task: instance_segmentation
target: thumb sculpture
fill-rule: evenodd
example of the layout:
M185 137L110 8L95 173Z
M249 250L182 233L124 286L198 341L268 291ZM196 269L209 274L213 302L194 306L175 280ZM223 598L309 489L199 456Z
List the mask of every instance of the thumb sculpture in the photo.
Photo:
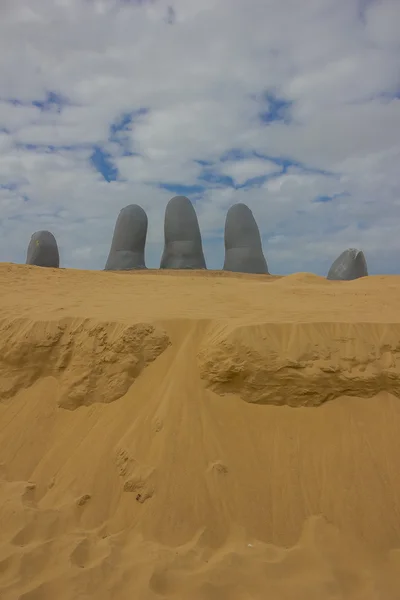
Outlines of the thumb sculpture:
M51 232L44 230L33 233L27 251L26 264L38 266L42 267L59 268L59 252L56 240L54 236Z
M121 210L118 216L115 227L109 255L106 263L105 270L133 270L146 269L144 254L147 233L148 221L145 211L139 205L133 204L127 206Z
M328 273L327 278L329 280L352 280L369 275L368 274L367 263L363 252L353 248L351 248L344 251L333 263Z
M164 225L164 239L165 237L164 249L160 265L160 269L207 269L203 252L201 235L197 217L194 207L188 198L184 196L176 196L170 200L166 207Z
M252 212L246 204L239 203L234 205L228 210L226 218L224 239L225 241L225 258L223 270L227 271L260 274L268 274L268 266L262 250L262 244L259 229Z

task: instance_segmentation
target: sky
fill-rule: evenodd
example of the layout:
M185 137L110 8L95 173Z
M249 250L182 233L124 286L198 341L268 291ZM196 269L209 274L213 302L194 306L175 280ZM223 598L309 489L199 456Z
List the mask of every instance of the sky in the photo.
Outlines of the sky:
M224 259L224 223L228 208L239 201L249 205L259 226L270 272L284 274L303 270L325 276L333 260L349 246L364 250L370 273L400 273L400 0L98 0L0 0L0 262L24 263L31 234L36 230L49 229L57 239L63 268L104 269L118 212L128 204L137 203L146 210L149 221L146 249L147 267L158 268L163 246L163 223L166 204L173 195L187 195L196 207L208 269L220 269Z

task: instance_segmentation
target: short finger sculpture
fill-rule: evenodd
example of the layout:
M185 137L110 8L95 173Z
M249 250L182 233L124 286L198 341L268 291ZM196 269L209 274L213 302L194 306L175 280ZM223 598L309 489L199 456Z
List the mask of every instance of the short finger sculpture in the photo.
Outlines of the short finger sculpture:
M354 248L351 248L344 251L333 263L327 275L327 279L332 280L352 280L369 275L368 274L367 263L363 252Z
M57 268L59 267L59 252L56 240L54 236L51 232L44 230L33 233L31 237L27 252L26 264L44 267Z

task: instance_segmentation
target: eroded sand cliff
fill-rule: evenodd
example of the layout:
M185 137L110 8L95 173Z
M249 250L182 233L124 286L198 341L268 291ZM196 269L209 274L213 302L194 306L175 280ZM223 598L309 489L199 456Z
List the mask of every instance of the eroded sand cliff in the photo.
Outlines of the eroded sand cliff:
M5 600L172 598L244 600L261 598L390 600L400 597L400 277L370 277L350 282L333 282L308 274L277 277L206 272L154 272L116 273L79 271L0 264L0 597Z

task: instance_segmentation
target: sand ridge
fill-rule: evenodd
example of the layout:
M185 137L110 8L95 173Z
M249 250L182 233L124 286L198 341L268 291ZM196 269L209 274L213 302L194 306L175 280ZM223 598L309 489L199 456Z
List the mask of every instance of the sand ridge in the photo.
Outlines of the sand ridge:
M130 274L47 269L0 264L0 458L0 598L7 600L168 598L204 600L217 599L398 599L400 592L400 461L399 320L400 277L371 277L351 282L330 282L307 273L280 278L199 272L193 273L149 272Z

